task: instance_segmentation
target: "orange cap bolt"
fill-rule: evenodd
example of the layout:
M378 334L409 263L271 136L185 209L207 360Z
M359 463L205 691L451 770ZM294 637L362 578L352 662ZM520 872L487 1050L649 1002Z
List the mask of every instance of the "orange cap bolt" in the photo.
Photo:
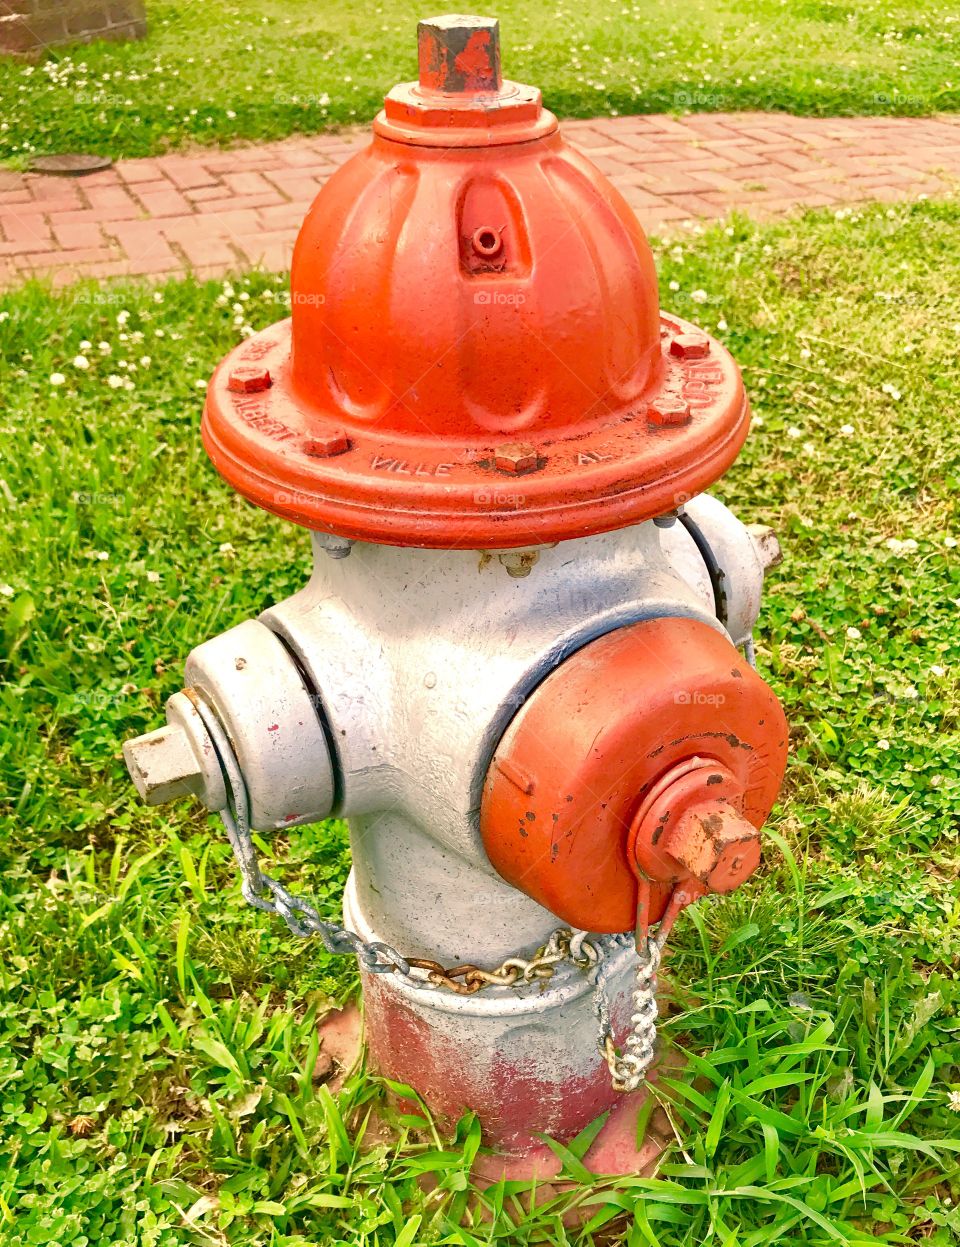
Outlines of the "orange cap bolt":
M673 338L670 343L670 354L678 358L688 360L704 358L710 353L710 341L705 335L690 333L682 333Z
M728 804L717 801L705 801L689 808L665 834L661 846L680 865L711 892L726 893L734 890L759 866L761 854L760 836L757 829Z
M254 366L240 366L231 370L228 380L228 389L233 392L240 393L255 393L267 390L272 384L271 374L267 368Z
M496 449L494 455L495 465L499 470L515 474L521 474L534 470L537 466L537 453L535 447L529 444L518 444L504 445Z
M345 431L341 429L335 429L328 433L308 438L303 442L303 449L305 453L313 457L329 457L343 453L349 449L350 441Z
M691 418L690 405L684 400L665 396L652 402L647 410L647 419L649 424L661 426L679 426L687 424Z
M426 90L452 94L481 94L498 92L502 84L500 61L499 25L497 20L478 16L447 15L421 21L418 25L419 84Z

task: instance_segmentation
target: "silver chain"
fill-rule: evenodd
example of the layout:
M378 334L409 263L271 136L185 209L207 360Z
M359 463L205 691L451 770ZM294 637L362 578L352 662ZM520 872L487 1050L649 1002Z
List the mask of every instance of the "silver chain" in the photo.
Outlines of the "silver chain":
M599 1027L598 1047L607 1064L615 1091L634 1091L641 1085L654 1058L658 1010L656 1001L657 977L663 942L658 936L648 936L637 966L630 1029L622 1053L616 1049L604 987L601 953L585 932L560 927L530 959L510 957L492 971L468 963L448 970L435 961L406 957L383 941L367 941L339 924L324 920L312 906L262 871L251 834L246 786L225 732L215 713L198 698L193 702L211 738L227 781L228 805L219 812L240 871L242 896L257 909L280 916L291 932L301 938L317 935L330 954L356 956L363 969L372 974L394 973L416 988L445 988L460 994L471 994L489 985L508 986L551 978L556 966L566 961L595 975L594 1007Z
M638 953L635 984L632 1001L631 1025L621 1054L615 1045L602 979L598 980L595 996L595 1008L600 1029L600 1050L606 1060L614 1090L621 1092L631 1092L639 1088L654 1060L657 1035L656 1026L658 1015L657 993L659 968L665 936L659 934L646 936L643 954Z

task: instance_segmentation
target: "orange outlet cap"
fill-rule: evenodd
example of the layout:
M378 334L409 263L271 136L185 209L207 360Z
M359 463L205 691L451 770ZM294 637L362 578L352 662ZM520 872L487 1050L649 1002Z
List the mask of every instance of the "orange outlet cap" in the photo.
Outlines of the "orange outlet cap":
M635 928L639 880L651 882L648 922L658 921L677 882L691 883L695 891L730 891L759 864L759 827L764 823L779 791L786 763L787 727L778 698L723 634L701 622L680 618L661 618L628 626L590 643L560 665L529 697L507 729L488 771L481 804L480 828L489 859L504 878L570 925L595 932L621 932Z

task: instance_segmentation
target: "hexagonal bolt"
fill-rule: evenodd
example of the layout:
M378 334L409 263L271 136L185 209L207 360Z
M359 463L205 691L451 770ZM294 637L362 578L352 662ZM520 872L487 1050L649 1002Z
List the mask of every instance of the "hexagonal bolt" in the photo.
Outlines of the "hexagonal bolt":
M665 396L655 400L648 406L646 414L648 423L657 426L681 426L689 423L691 416L691 410L689 404L683 399Z
M324 550L329 557L339 560L348 557L352 550L354 543L352 539L341 537L334 534L319 532L314 532L314 539L317 545Z
M264 391L272 386L272 378L268 369L261 366L251 365L233 367L228 376L228 389L233 392L240 393L255 393Z
M686 360L700 359L708 356L710 349L710 339L704 335L695 333L681 333L672 339L670 343L670 353L675 357Z
M506 570L511 578L518 579L527 577L539 559L541 553L537 549L513 550L498 553L499 562Z
M421 21L418 25L419 84L426 90L451 94L473 94L496 93L501 87L499 24L496 19L469 15L446 15Z
M497 447L494 452L494 461L497 469L514 474L520 474L534 470L538 464L538 459L536 449L533 445L516 443Z
M303 443L303 451L312 457L330 457L344 453L350 448L350 440L346 432L342 429L333 429L333 430L306 438Z
M183 692L172 695L167 704L168 723L160 728L123 743L123 755L130 776L141 798L149 805L158 805L179 797L195 795L211 810L220 810L226 805L225 785L215 747L189 694Z
M757 829L730 806L717 801L704 801L686 811L663 838L662 848L688 872L713 892L726 893L738 887L759 865L761 853L760 837Z

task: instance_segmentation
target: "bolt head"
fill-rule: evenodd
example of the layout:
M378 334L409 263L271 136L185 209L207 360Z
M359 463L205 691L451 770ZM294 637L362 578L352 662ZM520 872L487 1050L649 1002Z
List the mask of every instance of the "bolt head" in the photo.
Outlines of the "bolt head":
M123 754L127 768L141 798L149 805L158 805L178 797L199 793L203 788L203 775L185 731L178 726L169 724L154 731L123 743Z
M691 412L689 404L683 399L668 396L664 396L653 401L647 408L647 417L648 423L657 426L681 426L687 424L691 418Z
M267 368L254 365L246 365L233 368L228 376L228 389L233 392L240 393L254 393L261 392L269 388L272 384L271 374Z
M451 94L494 93L501 88L499 24L496 19L477 16L456 14L427 19L418 24L419 81L422 88Z
M673 338L670 343L670 353L675 357L686 360L706 358L710 351L710 339L704 335L696 333L682 333Z
M534 470L538 462L536 448L530 444L520 443L502 445L494 451L495 466L502 471L517 474L528 472Z
M761 852L760 836L757 829L730 805L717 801L705 801L690 808L664 836L662 846L679 865L712 892L723 893L733 891L759 866Z
M305 453L313 457L329 457L341 454L350 449L350 441L345 431L341 429L333 429L328 432L306 438L303 444L303 449Z

